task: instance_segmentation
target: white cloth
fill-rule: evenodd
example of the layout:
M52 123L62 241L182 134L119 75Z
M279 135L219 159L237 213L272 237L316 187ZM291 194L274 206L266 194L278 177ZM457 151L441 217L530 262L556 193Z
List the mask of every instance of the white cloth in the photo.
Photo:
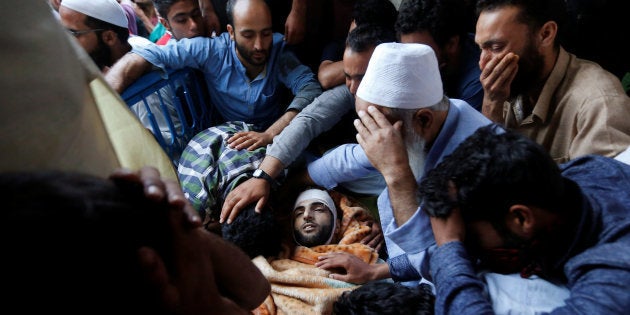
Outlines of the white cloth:
M564 305L564 301L569 297L570 293L566 285L554 284L536 276L528 278L523 278L518 274L502 274L481 272L479 275L486 285L487 292L491 298L494 312L498 315L536 315L550 312L554 309Z
M432 49L427 45L411 43L383 43L376 47L371 57L365 74L358 88L356 96L366 101L378 105L392 108L413 109L431 107L443 99L443 88L436 55Z
M111 24L125 28L128 28L128 22L126 14L120 4L115 0L63 0L60 5L94 18Z
M628 147L628 148L616 156L615 159L630 165L630 147Z

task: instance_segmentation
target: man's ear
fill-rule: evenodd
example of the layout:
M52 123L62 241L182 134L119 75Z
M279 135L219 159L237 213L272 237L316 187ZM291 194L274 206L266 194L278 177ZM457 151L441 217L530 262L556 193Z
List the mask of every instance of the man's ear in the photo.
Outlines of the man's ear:
M414 129L420 134L425 135L431 128L434 122L434 114L431 110L424 108L417 110L414 114Z
M116 33L112 30L106 30L101 33L101 37L104 43L108 46L114 46L117 41L118 41L118 37Z
M455 55L459 50L460 42L460 38L459 34L454 36L450 37L443 47L444 52L448 55Z
M558 29L557 23L553 21L548 21L541 27L538 33L538 38L541 47L553 47L555 40L557 35Z
M159 22L170 32L172 32L172 30L169 21L164 18L160 16L159 18Z
M234 40L234 35L235 37L233 26L231 24L227 24L227 27L226 28L230 36L230 39L233 40Z
M531 207L521 204L515 204L510 207L509 212L507 218L507 225L510 230L516 234L524 238L528 239L534 234L536 222L536 217L535 217Z
M180 294L178 288L173 284L164 262L157 252L153 249L148 247L141 247L138 251L138 262L149 287L154 289L156 300L161 301L166 309L172 310L176 310L180 302Z

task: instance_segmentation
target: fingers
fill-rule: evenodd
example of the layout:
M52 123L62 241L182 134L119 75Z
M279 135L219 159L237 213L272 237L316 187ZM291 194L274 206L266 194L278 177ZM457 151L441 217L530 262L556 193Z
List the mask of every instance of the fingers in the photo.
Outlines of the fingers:
M262 210L267 201L265 195L258 200L258 201L255 208L255 212L257 213L261 213Z
M145 194L148 198L157 201L163 200L166 196L166 188L160 176L159 172L156 168L152 167L145 166L140 169L140 178L144 188Z
M185 197L183 192L179 183L173 180L168 180L164 181L166 189L168 204L175 209L182 210L186 217L187 222L194 228L202 226L202 221L200 217L196 211L188 201Z

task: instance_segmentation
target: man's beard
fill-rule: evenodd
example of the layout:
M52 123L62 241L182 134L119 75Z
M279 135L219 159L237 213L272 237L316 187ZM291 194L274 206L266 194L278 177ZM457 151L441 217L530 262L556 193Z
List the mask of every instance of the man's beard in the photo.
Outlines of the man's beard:
M518 65L518 71L510 87L510 94L511 98L524 94L536 86L540 78L542 72L544 60L542 55L538 52L531 39L529 39L519 60Z
M307 247L311 247L321 245L325 245L329 239L333 231L333 227L332 224L326 224L324 225L320 225L318 233L306 235L302 234L301 230L294 228L294 238L298 244Z
M89 54L92 59L99 69L101 70L105 67L111 66L110 62L112 53L109 46L107 46L100 36L100 34L95 34L98 35L98 46L94 51Z
M240 57L244 59L245 61L251 65L256 66L261 66L265 65L268 59L269 49L269 48L263 50L257 51L249 50L245 47L239 44L235 37L234 42L235 40L235 45ZM251 56L256 52L259 52L264 54L265 56L262 61L258 61Z
M426 151L425 153L426 142L413 128L411 118L403 120L403 128L409 164L415 179L418 180L423 176L425 166L426 158Z

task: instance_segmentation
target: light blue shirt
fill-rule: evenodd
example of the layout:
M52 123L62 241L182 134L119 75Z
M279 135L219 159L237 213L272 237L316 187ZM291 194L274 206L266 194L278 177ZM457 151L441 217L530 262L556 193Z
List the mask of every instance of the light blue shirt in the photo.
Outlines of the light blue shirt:
M286 49L281 34L273 34L273 42L265 70L251 81L246 74L246 69L237 56L235 42L230 39L228 32L224 32L216 38L198 37L180 40L176 43L162 46L153 45L143 49L133 49L134 52L162 70L189 67L201 70L204 74L211 101L222 117L222 121L243 121L254 125L256 130L264 130L279 118L286 109L294 109L300 111L321 93L321 87L311 70L300 62L294 54ZM280 84L285 86L296 96L287 108L279 103L281 93Z
M380 220L383 228L386 245L390 259L400 255L406 254L409 261L418 274L428 277L428 265L423 266L426 250L435 243L428 215L419 209L415 213L406 223L399 227L395 222L387 188L385 188L379 196L377 202ZM308 171L311 178L315 183L328 189L334 188L337 184L356 179L378 172L371 164L362 148L357 144L348 144L338 147L321 158L308 165ZM427 153L424 170L425 174L436 166L445 156L449 154L466 138L479 128L492 122L465 102L457 99L450 99L450 107L445 121L437 137ZM409 274L408 272L395 270L399 264L390 264L390 273L395 274ZM409 264L400 264L400 266L409 266Z

